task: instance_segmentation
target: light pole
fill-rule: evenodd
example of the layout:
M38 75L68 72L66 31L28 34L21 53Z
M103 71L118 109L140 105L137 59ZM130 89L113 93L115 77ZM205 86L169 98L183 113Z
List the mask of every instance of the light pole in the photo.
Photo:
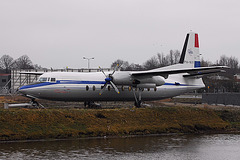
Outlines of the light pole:
M94 59L94 57L90 58L83 57L83 59L89 60L88 61L88 70L90 67L90 60L93 59Z

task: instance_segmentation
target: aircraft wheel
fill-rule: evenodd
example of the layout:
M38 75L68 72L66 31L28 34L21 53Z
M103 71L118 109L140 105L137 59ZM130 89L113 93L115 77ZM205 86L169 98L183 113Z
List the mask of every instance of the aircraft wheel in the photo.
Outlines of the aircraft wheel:
M33 98L30 102L33 107L38 107L39 105L39 103L34 99Z
M141 106L141 101L136 101L138 102L135 101L134 105L138 108L142 107Z

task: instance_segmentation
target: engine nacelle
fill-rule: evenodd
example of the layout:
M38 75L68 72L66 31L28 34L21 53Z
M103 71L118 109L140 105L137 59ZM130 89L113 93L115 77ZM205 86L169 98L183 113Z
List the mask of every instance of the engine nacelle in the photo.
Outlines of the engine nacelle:
M131 77L130 72L124 71L120 71L122 72L115 72L113 76L113 82L117 85L130 85L130 86L132 85L132 81Z
M165 84L165 79L163 77L159 76L153 76L152 78L154 82L155 82L157 86L160 86Z
M139 77L135 79L140 83L137 85L142 84L155 84L155 88L156 86L160 86L166 83L165 82L165 81L163 77L159 76L148 77L144 76L145 77ZM150 88L152 88L151 86Z
M135 77L131 76L130 72L125 72L121 71L123 72L115 72L115 74L113 76L113 82L117 85L122 85L137 86L139 88L154 88L161 85L165 84L165 81L163 77L161 76L137 76Z

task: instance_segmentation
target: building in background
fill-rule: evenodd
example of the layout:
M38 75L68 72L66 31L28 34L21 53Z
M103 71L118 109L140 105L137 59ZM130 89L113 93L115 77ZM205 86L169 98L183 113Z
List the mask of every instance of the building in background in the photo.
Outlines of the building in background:
M9 82L11 78L11 74L10 73L6 73L0 72L0 89L2 92L3 93L7 93L8 91L11 87L11 83L9 83Z

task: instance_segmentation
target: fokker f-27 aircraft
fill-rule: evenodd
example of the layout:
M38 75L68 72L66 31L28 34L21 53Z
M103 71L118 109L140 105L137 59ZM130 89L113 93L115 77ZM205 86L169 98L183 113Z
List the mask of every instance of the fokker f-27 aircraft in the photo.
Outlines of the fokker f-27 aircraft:
M85 73L79 72L48 72L41 75L36 83L23 86L19 88L19 92L25 96L32 99L32 103L37 103L34 99L44 99L60 101L82 101L89 105L95 101L135 101L135 105L139 107L142 101L158 100L172 97L191 91L205 87L201 77L206 74L210 74L220 72L227 68L224 66L200 67L200 62L199 45L198 34L191 32L187 34L181 55L179 63L169 66L146 71L116 71L116 69L112 72L94 72Z

